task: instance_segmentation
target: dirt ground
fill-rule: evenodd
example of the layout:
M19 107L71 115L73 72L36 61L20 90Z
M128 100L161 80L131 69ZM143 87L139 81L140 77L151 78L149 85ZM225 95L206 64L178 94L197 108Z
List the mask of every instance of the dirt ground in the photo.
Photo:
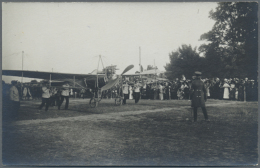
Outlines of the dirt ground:
M200 108L198 111L198 122L192 122L190 101L186 100L170 100L166 101L152 100L142 100L136 105L133 100L127 100L127 105L115 106L113 99L106 99L102 100L97 108L90 108L88 104L89 99L72 99L70 101L69 110L58 110L57 107L50 107L48 112L37 109L40 104L40 100L27 101L22 101L17 120L12 122L7 122L3 121L2 147L3 151L3 165L58 165L69 166L74 165L97 166L105 165L122 166L167 166L231 166L254 165L258 163L258 150L257 146L258 140L258 106L257 102L242 102L218 100L208 100L206 104L210 122L205 122Z

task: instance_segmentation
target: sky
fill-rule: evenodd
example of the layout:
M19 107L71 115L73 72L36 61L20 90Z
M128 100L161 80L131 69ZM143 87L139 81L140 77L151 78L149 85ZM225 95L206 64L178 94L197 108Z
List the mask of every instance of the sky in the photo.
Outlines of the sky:
M191 45L193 47L198 47L206 41L199 41L201 35L211 30L215 22L209 18L209 11L213 10L217 7L217 3L213 2L145 2L134 3L114 2L107 3L97 2L59 3L55 2L43 3L17 3L10 2L6 3L2 3L2 70L22 70L22 54L23 56L23 70L86 74L91 72L99 67L100 71L102 68L102 63L98 64L99 56L101 56L104 66L117 65L117 74L121 73L128 65L133 64L135 67L127 73L133 73L139 70L139 56L141 56L141 63L145 69L150 65L156 65L161 71L165 71L164 67L169 61L169 53L175 51L183 44ZM2 77L6 82L10 81L11 77Z

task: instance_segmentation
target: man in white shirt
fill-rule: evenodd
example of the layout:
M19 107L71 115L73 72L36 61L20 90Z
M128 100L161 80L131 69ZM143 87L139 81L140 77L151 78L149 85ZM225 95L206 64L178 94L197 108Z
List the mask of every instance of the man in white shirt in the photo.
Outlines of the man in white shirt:
M66 99L65 108L65 110L67 110L69 105L69 88L70 90L69 86L70 88L69 82L66 81L62 86L61 97L61 98L58 108L60 111L60 106L61 106L64 100L64 97Z
M40 106L39 105L39 110L41 110L44 105L45 107L45 111L48 111L49 106L50 102L50 89L47 87L48 83L49 82L44 82L42 85L42 102Z
M128 94L129 88L129 86L127 82L124 82L123 87L123 93L124 95L123 104L126 104L126 100L129 93Z

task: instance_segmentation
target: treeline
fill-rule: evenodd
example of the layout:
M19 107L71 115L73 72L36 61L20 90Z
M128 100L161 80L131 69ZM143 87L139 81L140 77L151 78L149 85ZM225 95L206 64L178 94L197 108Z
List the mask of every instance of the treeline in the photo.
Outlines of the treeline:
M231 77L257 79L258 71L258 17L257 19L258 6L258 2L219 2L218 7L210 12L209 17L216 21L212 29L208 32L201 35L200 40L206 41L206 44L201 45L198 50L189 45L183 45L174 52L170 53L170 62L165 66L166 74L169 79L179 78L184 74L187 78L191 78L194 72L198 70L202 72L204 77L210 78L214 77L229 78Z

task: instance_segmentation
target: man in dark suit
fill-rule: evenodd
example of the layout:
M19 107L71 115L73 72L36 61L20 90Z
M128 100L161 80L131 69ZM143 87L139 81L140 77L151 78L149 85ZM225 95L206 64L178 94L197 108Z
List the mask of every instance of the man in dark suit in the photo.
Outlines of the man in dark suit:
M205 103L207 100L207 98L205 86L203 82L201 80L201 72L195 71L196 78L197 79L193 80L191 88L191 98L192 102L191 106L193 107L194 117L194 122L198 121L197 120L197 108L200 107L201 107L204 115L205 120L209 122L208 117L205 105Z

